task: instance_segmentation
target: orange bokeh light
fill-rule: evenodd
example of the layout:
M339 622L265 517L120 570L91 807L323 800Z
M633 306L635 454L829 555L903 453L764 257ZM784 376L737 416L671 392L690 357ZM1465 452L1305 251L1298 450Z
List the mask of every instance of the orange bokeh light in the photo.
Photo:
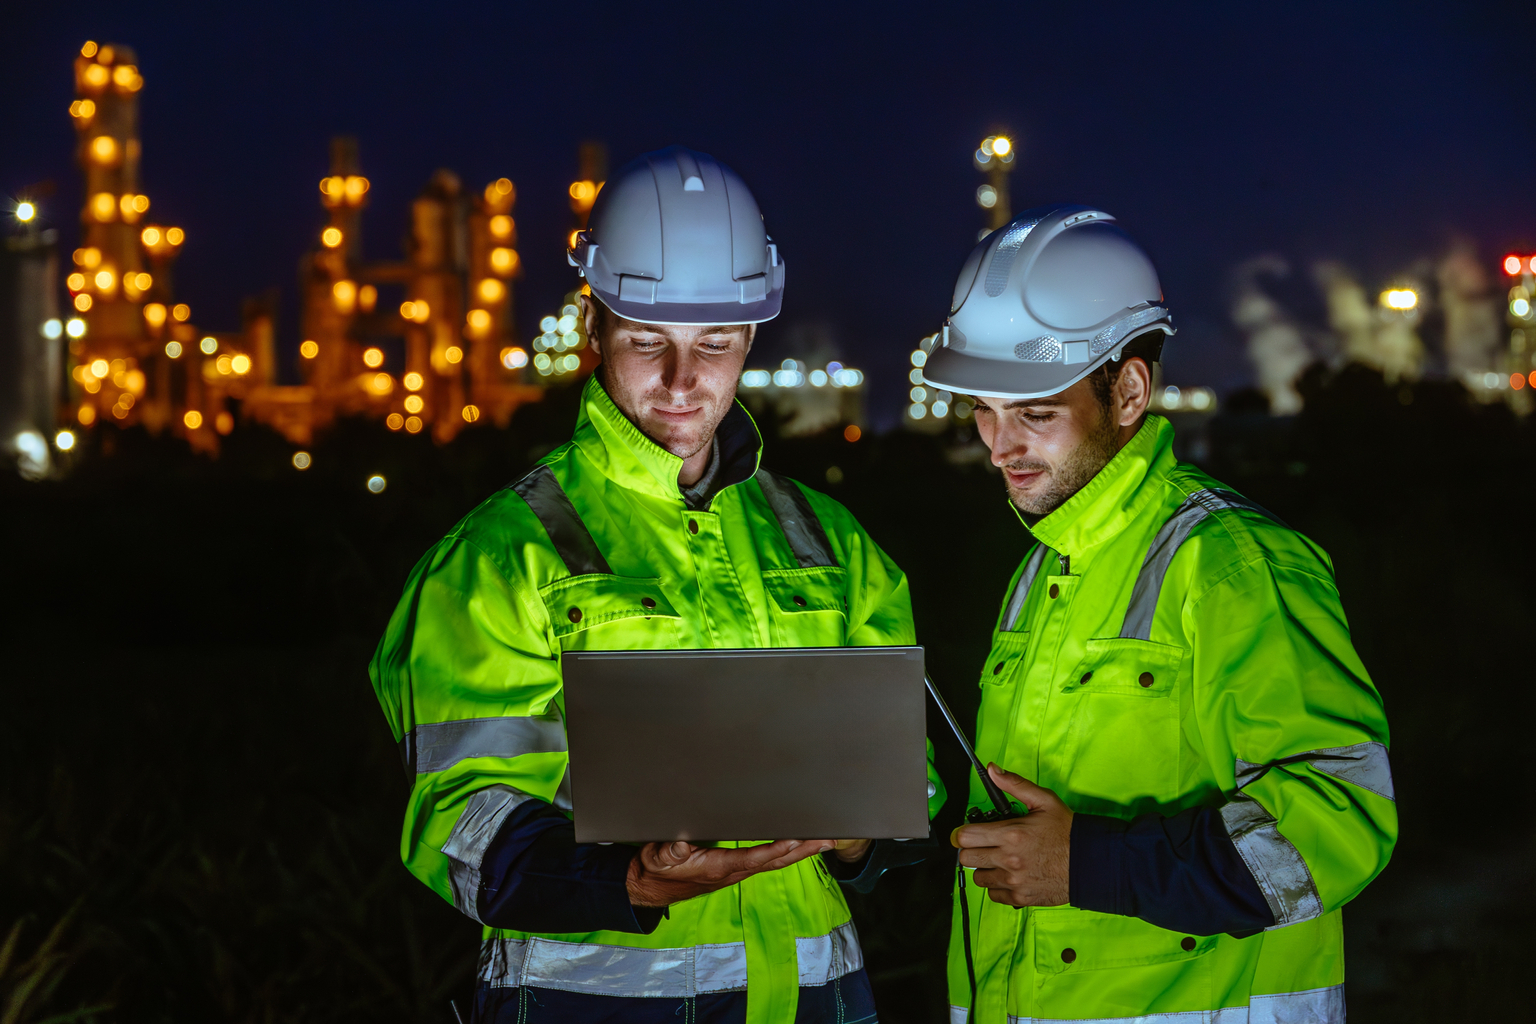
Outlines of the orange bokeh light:
M857 425L851 424L844 429L843 434L846 441L853 442L858 441L862 435L862 431Z

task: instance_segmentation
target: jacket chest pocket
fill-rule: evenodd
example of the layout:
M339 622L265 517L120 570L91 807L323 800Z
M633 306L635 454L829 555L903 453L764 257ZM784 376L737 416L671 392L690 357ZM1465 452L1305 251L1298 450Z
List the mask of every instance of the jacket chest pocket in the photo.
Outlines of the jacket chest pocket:
M847 633L846 570L836 566L764 571L762 578L767 596L770 625L770 645L778 647L838 647L846 645Z
M1083 659L1061 684L1058 698L1068 703L1071 716L1068 744L1070 752L1063 777L1069 781L1074 809L1091 813L1146 813L1174 800L1179 796L1180 722L1179 676L1187 650L1132 638L1088 639Z
M670 649L677 647L681 636L681 618L661 589L659 579L645 579L593 574L568 578L549 585L541 591L556 640L562 650Z

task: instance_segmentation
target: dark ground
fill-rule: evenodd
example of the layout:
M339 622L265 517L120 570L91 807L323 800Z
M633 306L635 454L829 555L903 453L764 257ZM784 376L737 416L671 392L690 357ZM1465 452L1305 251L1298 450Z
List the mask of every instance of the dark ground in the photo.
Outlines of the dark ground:
M216 463L136 432L99 436L116 450L81 452L73 476L37 485L0 477L5 702L0 724L0 1021L450 1021L447 999L468 994L478 930L408 876L396 857L404 783L364 668L411 564L465 512L568 434L574 407L570 395L524 410L509 431L471 430L446 449L362 423L343 427L317 447L311 471L291 470L288 445L258 430L237 431ZM1308 410L1293 421L1229 414L1210 423L1207 468L1317 540L1332 554L1359 650L1387 699L1403 834L1392 866L1347 912L1353 1021L1509 1021L1523 1017L1536 890L1536 849L1522 797L1531 759L1533 596L1529 518L1536 478L1532 427L1499 407L1477 407L1453 384L1398 389L1354 368L1307 378ZM898 434L875 439L770 440L768 463L842 499L911 576L920 639L963 719L974 717L971 677L985 650L1001 590L1027 543L993 476L977 465L952 466L937 439ZM945 1020L942 964L953 862L948 857L889 876L854 908L885 1022ZM931 723L950 792L964 792L966 766L938 720ZM377 497L361 485L375 471L391 482ZM959 816L954 800L935 825L942 836ZM846 473L838 486L823 483L832 464Z

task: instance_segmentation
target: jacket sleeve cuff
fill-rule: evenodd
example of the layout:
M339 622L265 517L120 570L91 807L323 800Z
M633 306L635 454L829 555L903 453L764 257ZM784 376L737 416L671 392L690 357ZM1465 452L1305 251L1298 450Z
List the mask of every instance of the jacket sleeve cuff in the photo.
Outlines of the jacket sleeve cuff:
M1070 839L1069 866L1069 903L1076 908L1112 914L1125 914L1121 890L1125 833L1129 826L1129 822L1106 816L1078 813L1073 815Z
M1069 901L1080 909L1137 917L1157 926L1194 935L1230 934L1244 938L1274 924L1274 917L1260 888L1237 852L1217 809L1192 808L1167 817L1147 813L1129 821L1078 813L1073 820L1069 866Z
M572 823L560 812L542 801L530 800L518 807L508 818L487 849L481 864L477 907L481 921L494 927L541 933L577 933L604 930L643 934L653 932L666 913L665 909L634 907L628 899L627 876L636 848L627 845L577 844Z
M931 838L900 842L890 839L874 840L864 858L858 862L848 863L841 861L833 854L823 854L823 861L833 879L849 890L863 894L871 892L882 875L890 869L922 863L938 848L936 842Z

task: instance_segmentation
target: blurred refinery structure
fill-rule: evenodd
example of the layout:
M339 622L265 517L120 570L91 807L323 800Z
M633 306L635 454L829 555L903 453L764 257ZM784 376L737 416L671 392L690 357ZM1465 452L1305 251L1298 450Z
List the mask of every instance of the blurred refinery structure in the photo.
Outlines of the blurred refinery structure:
M1352 363L1376 369L1390 383L1403 385L1401 400L1411 402L1411 383L1426 377L1448 378L1460 382L1477 401L1508 404L1516 413L1529 414L1536 406L1536 308L1536 254L1510 253L1499 262L1508 287L1502 292L1470 244L1457 244L1436 263L1388 280L1374 296L1345 266L1331 261L1314 265L1311 275L1324 300L1327 331L1310 330L1292 318L1264 284L1289 276L1290 266L1276 256L1259 256L1238 268L1232 318L1247 337L1248 353L1271 413L1285 416L1300 411L1302 402L1295 385L1302 370L1316 362L1335 367Z
M754 416L763 421L772 421L783 436L808 436L838 428L849 440L857 440L866 426L865 381L863 372L834 360L821 367L811 367L805 360L785 359L776 370L748 369L741 374L738 397Z
M301 386L263 389L250 400L252 418L270 425L301 445L341 414L381 417L389 428L415 434L427 430L441 443L484 416L503 426L519 404L540 398L542 389L525 381L529 353L516 344L512 282L521 270L513 216L516 189L508 178L497 179L475 194L466 194L456 174L439 169L413 201L404 261L368 263L361 260L362 213L370 185L358 164L356 140L343 137L332 141L331 173L319 183L319 199L329 218L301 265Z
M976 189L976 202L988 215L988 225L978 233L978 240L1009 223L1013 216L1010 197L1009 176L1015 168L1018 144L1006 134L995 134L984 138L973 155L976 168L986 174L988 180Z
M514 222L515 186L503 177L471 193L450 170L438 170L413 202L404 258L396 262L364 262L361 241L370 182L362 173L355 139L335 138L318 197L326 221L300 265L301 327L297 385L278 385L274 298L247 300L241 331L202 331L174 292L173 266L187 238L182 228L153 222L139 178L138 98L145 83L129 47L87 42L75 60L76 99L71 105L85 187L81 239L65 281L71 306L67 322L47 303L57 287L47 275L56 233L31 230L9 240L10 251L36 250L24 290L36 300L11 306L43 341L60 343L27 355L27 375L54 404L22 416L8 410L38 398L7 400L7 436L63 426L59 447L73 447L74 432L106 420L184 436L194 447L212 451L240 417L266 424L301 446L342 416L369 416L407 434L426 431L440 443L482 417L504 426L518 405L541 398L545 387L586 373L593 365L571 292L559 314L544 318L532 355L517 342L513 285L522 272ZM572 207L582 224L601 185L607 155L597 143L582 150L582 178L571 186ZM62 375L66 339L69 387L48 383L48 374Z
M1506 296L1505 319L1508 330L1507 375L1485 373L1485 385L1505 383L1513 392L1522 392L1522 411L1528 411L1532 402L1532 393L1536 391L1536 253L1511 254L1504 258L1501 268L1511 283Z
M52 463L49 441L59 416L59 397L62 392L62 355L64 326L58 314L58 262L56 229L39 229L35 197L25 196L11 211L21 230L6 239L0 251L0 437L8 455L25 477L38 478L48 474ZM71 433L63 443L71 447L74 439Z

